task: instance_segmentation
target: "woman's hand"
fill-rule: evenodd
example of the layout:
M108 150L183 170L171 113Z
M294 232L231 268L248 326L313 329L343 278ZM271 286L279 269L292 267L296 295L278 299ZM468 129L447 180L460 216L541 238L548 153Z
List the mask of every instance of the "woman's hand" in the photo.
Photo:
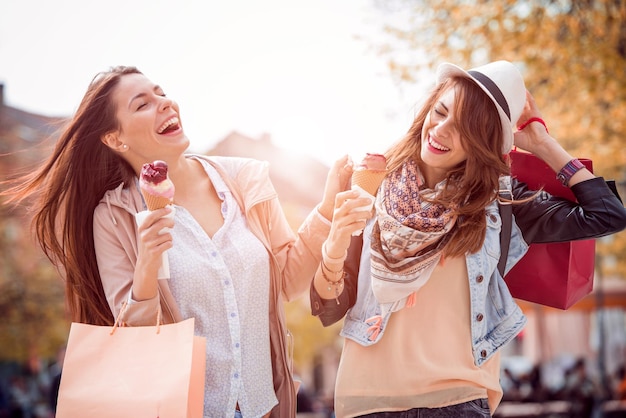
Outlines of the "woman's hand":
M336 299L338 304L340 294L344 291L343 272L344 263L353 233L364 228L368 219L372 216L372 210L363 209L371 204L371 198L361 197L359 191L353 190L338 192L335 197L331 228L329 235L323 246L322 255L323 259L314 277L313 284L319 295L325 299Z
M351 182L351 177L353 169L353 164L348 155L346 155L335 161L328 173L325 186L323 199L319 207L319 211L324 217L330 221L332 221L335 207L335 198L337 194L350 188Z
M171 230L174 226L174 218L171 216L173 209L170 205L166 207L149 212L141 223L138 228L138 255L133 284L133 299L138 301L152 298L156 296L157 290L157 281L158 271L162 263L162 254L173 246L172 239Z
M547 131L547 127L539 122L532 122L521 130L514 133L514 142L515 146L532 153L550 166L557 174L573 157ZM523 111L518 122L518 126L522 125L532 118L542 118L534 99L532 95L527 91L526 96L527 100ZM572 176L568 183L570 187L580 182L595 177L592 173L586 169L582 169Z
M333 212L331 229L326 242L326 252L329 258L336 259L342 258L350 244L352 234L364 228L368 220L372 215L372 211L362 209L371 203L370 198L359 197L359 192L355 190L348 190L337 194L335 200L334 212Z
M533 154L548 143L552 143L557 142L549 134L546 127L538 121L533 121L521 130L514 133L514 145ZM526 95L526 104L516 126L521 126L532 118L537 118L542 119L542 116L532 95L527 90Z

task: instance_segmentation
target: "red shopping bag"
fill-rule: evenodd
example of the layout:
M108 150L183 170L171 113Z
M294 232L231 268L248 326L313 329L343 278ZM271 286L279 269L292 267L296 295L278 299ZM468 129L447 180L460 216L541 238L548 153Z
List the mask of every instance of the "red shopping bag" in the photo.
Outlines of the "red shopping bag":
M524 300L565 310L590 293L593 288L595 257L595 239L557 243L539 244L531 244L528 252L509 272L504 278L513 297ZM576 200L573 193L556 179L556 174L545 162L531 154L512 150L510 154L512 175L527 184L532 190L541 188L554 195ZM592 161L588 159L579 160L592 172Z

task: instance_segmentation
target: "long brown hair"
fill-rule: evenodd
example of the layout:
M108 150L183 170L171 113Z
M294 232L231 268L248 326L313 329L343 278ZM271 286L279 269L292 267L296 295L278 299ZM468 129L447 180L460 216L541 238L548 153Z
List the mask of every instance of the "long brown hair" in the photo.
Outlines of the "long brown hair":
M483 244L486 232L485 208L496 199L499 188L499 176L511 174L507 156L502 155L503 134L499 115L495 104L476 84L467 78L455 77L446 80L435 87L417 114L407 134L386 152L389 172L398 169L406 160L414 159L419 165L423 164L420 156L422 129L428 114L445 91L454 87L456 94L454 109L458 119L456 123L460 133L467 156L466 160L448 172L446 186L442 194L435 199L436 203L455 208L458 218L452 237L444 250L445 255L459 256L479 250Z
M112 95L121 77L127 74L141 73L137 68L118 66L96 75L90 84L76 112L63 129L51 155L37 171L10 181L14 185L1 194L8 196L8 203L19 204L30 198L34 199L31 208L33 218L32 225L38 241L45 254L65 277L66 300L72 321L103 325L112 324L113 317L103 290L95 253L93 231L93 211L107 190L113 189L122 183L131 184L135 176L131 166L100 140L104 135L119 129Z

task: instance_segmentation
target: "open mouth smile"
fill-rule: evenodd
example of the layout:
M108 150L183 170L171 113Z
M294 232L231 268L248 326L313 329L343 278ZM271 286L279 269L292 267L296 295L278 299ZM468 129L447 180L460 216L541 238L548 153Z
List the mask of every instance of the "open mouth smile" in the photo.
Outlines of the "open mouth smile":
M170 133L176 131L181 128L180 127L180 123L178 117L172 117L162 124L157 131L158 134L165 134Z
M450 151L450 148L448 148L437 142L429 135L428 138L428 143L431 147L435 149L443 152Z

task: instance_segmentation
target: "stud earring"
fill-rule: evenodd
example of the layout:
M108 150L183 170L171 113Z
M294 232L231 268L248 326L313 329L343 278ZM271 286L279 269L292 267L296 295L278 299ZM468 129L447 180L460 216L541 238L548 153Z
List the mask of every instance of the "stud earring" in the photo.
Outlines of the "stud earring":
M122 149L127 150L129 148L127 144L123 144L122 147Z

